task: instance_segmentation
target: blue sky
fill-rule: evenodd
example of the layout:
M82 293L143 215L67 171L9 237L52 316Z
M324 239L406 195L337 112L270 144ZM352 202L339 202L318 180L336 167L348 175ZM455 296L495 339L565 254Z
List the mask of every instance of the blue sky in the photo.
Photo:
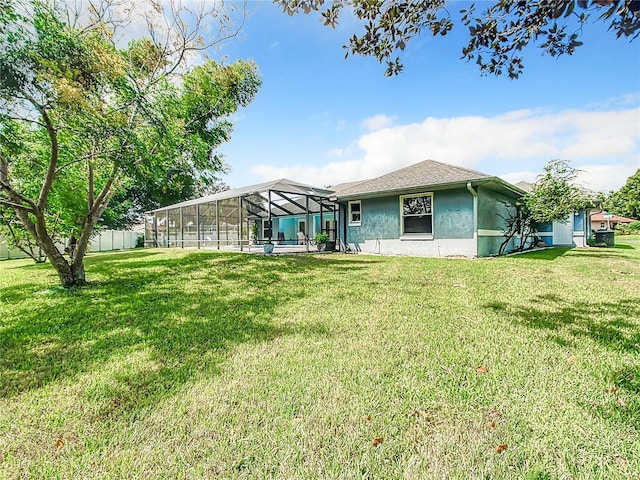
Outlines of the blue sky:
M317 15L289 17L269 2L250 2L249 15L241 36L226 43L219 54L231 61L239 58L256 60L264 83L254 102L235 116L232 140L220 148L232 170L222 178L233 188L283 177L319 186L371 178L426 159L430 159L471 168L515 182L522 180L533 181L550 158L565 158L582 171L580 182L595 191L618 189L640 166L640 40L617 39L599 23L586 26L581 39L584 43L573 56L554 59L531 47L524 54L525 71L519 80L481 76L475 64L461 60L461 48L467 43L466 28L458 22L449 36L434 38L428 35L410 42L403 58L404 72L393 78L384 77L384 67L371 58L351 57L345 60L342 46L358 27L346 17L336 31L322 26ZM450 2L449 9L453 18L468 2Z

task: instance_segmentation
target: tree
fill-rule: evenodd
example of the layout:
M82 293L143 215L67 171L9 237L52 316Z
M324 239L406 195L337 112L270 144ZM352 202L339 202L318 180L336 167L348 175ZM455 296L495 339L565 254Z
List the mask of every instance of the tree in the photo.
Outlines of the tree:
M513 239L517 238L513 251L523 251L529 243L529 239L536 232L537 224L529 211L525 200L526 196L512 205L511 203L502 201L505 208L508 213L505 215L498 215L503 219L504 223L503 235L504 239L500 245L498 251L498 255L503 255Z
M229 138L232 128L229 115L252 101L261 83L254 63L239 61L222 66L206 58L200 65L189 68L188 59L238 32L229 28L230 17L213 7L188 10L173 1L168 12L153 0L146 5L152 8L145 15L149 37L132 40L123 48L117 41L129 18L120 16L122 1L88 2L88 12L74 12L67 7L71 2L20 1L14 0L0 6L0 161L0 205L19 221L27 235L44 251L65 287L85 284L84 258L91 235L115 193L143 181L175 186L183 178L197 183L214 177L224 164L214 149ZM204 22L222 21L220 30L207 42L200 36L205 30ZM56 244L62 237L69 238L66 257ZM174 20L164 24L157 18Z
M536 223L548 223L565 220L569 215L592 204L592 195L585 189L579 186L576 181L579 171L573 168L567 160L554 159L549 161L544 168L544 173L538 176L532 187L532 191L524 196L524 203L529 214Z
M538 175L536 181L532 186L531 192L527 193L513 206L505 203L509 215L502 216L505 223L504 234L505 239L499 248L499 254L503 253L513 238L519 236L519 242L514 249L518 252L525 249L528 243L528 239L533 235L540 224L558 221L566 221L568 216L580 210L592 205L592 195L586 190L578 185L576 179L580 172L572 167L568 160L552 159L545 165L543 174Z
M610 194L603 204L604 208L610 212L617 215L636 219L640 219L640 169L638 169L635 174L628 178L626 184L619 190Z
M480 14L476 15L475 5L462 11L462 23L469 28L470 42L462 50L463 59L475 60L483 74L501 75L505 73L511 78L517 78L523 71L523 62L520 52L531 43L537 46L553 57L574 53L575 49L583 44L579 40L582 30L589 20L592 13L598 15L597 21L605 22L617 37L636 38L640 30L640 0L499 0L490 5ZM395 54L404 50L409 41L427 32L435 36L448 34L455 26L444 0L331 0L274 0L287 14L318 12L325 26L336 27L343 11L361 21L365 33L353 35L345 47L347 55L356 54L375 57L380 63L386 62L386 75L390 76L402 72L403 66L399 57L392 59Z
M138 176L134 182L116 191L107 208L98 222L98 226L114 229L125 229L137 224L142 223L145 212L167 205L178 203L182 201L228 190L229 186L216 175L228 172L227 164L222 164L217 172L208 172L197 175L188 170L179 170L177 165L167 170L166 175L160 178Z

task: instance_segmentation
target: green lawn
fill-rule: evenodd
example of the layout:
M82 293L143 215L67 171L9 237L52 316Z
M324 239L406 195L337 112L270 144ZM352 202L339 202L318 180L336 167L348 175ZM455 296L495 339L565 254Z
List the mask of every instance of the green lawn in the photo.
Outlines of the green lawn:
M149 250L87 257L87 271L91 287L64 292L50 267L21 261L0 262L0 478L124 479L175 478L327 478L418 479L429 478L640 479L640 237L617 237L617 248L555 249L496 259L426 259L335 254L269 257L187 250Z

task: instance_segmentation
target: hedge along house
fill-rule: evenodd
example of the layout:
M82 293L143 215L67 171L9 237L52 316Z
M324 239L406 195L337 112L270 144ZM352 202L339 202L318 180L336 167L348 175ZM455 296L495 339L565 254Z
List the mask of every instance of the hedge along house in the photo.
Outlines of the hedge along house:
M262 243L272 239L275 243L293 245L303 244L309 250L309 238L321 231L328 233L331 240L337 240L336 220L337 204L329 198L331 191L317 188L285 179L281 179L241 188L234 189L160 208L146 213L145 218L145 247L160 247L234 248L242 250L251 243Z
M450 256L483 257L497 254L504 239L505 219L516 212L516 201L524 194L523 190L495 176L430 160L427 160L370 180L337 185L333 197L340 205L340 224L341 236L348 244L351 249L371 253L437 257ZM507 245L506 251L513 249L513 245Z

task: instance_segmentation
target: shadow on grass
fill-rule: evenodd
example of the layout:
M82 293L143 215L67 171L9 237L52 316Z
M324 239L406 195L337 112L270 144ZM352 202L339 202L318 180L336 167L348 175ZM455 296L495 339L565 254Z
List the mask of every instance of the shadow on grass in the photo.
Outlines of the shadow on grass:
M273 321L283 306L295 299L316 294L303 279L307 276L324 278L332 271L346 269L352 272L366 267L361 260L315 258L310 256L269 258L241 254L195 253L174 259L141 253L88 257L87 262L88 277L96 279L88 287L72 290L54 287L43 290L41 284L24 284L0 289L0 298L11 299L11 318L0 324L0 397L9 397L59 381L72 379L81 374L111 368L115 381L88 386L85 395L102 406L101 417L108 416L155 404L197 375L216 375L220 364L235 346L247 342L266 342L277 337L291 335L320 336L328 333L322 324L291 324Z
M484 307L529 328L550 331L549 339L564 348L575 347L576 342L586 339L596 342L613 351L629 354L636 354L640 349L640 303L637 298L627 298L614 302L591 305L576 301L571 301L555 294L537 295L529 301L527 306L498 302L485 304ZM603 402L585 404L585 408L606 420L615 423L622 421L640 430L640 370L636 363L607 374L609 385L614 385L615 389L608 388Z
M628 298L615 302L592 305L577 301L568 300L558 295L547 294L537 296L529 300L528 305L523 306L521 301L518 305L499 302L485 304L484 308L500 313L524 326L531 328L548 330L554 332L563 332L576 339L587 338L599 343L612 350L635 352L640 348L640 331L637 326L640 318L640 302L635 298ZM567 344L567 340L559 337L554 340L561 345ZM635 323L629 320L636 319Z
M564 255L573 248L567 247L565 248L548 248L526 252L521 253L511 256L510 258L518 259L537 260L553 260L559 257Z
M573 252L572 256L589 258L600 259L616 259L629 258L629 256L623 252L617 252L612 249L607 249L605 250L586 250L578 252Z

